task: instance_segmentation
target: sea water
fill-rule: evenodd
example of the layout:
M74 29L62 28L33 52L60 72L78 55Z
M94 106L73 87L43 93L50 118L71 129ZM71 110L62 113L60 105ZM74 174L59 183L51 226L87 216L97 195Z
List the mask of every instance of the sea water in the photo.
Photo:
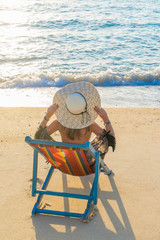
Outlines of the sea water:
M53 95L59 88L64 86L69 83L79 81L87 81L93 83L97 88L101 96L103 106L108 107L160 107L160 4L160 0L128 0L124 1L120 0L90 0L86 1L68 0L61 0L57 1L53 0L11 0L6 0L0 2L0 106L47 106L52 103Z

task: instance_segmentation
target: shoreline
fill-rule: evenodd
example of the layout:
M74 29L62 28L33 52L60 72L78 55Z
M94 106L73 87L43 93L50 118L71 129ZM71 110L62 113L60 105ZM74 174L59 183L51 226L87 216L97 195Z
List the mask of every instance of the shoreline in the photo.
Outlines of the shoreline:
M131 86L121 87L115 86L113 87L96 87L100 94L101 98L101 106L108 108L136 108L160 108L159 96L160 86L146 86L142 87L138 86ZM52 104L52 100L54 95L59 88L55 87L46 88L42 87L40 88L20 88L0 89L0 107L47 107Z
M31 196L31 188L33 151L24 141L25 136L33 136L47 109L46 107L0 107L1 120L0 129L0 166L1 170L0 181L1 194L0 205L0 224L1 238L5 240L12 239L18 240L23 239L36 239L40 240L45 239L75 239L79 240L83 238L90 240L98 239L103 240L106 238L116 240L126 240L130 239L143 240L159 240L160 235L159 226L159 204L160 192L159 187L160 177L159 173L160 165L159 155L160 156L159 142L160 136L160 108L107 108L108 115L113 125L116 134L117 144L115 152L110 149L105 158L105 163L114 171L114 176L109 178L103 174L100 175L99 185L98 214L88 225L83 224L77 219L37 215L31 218L31 211L36 199ZM56 171L51 186L56 187L58 183L62 189L67 184L68 191L76 186L80 189L90 185L83 179L62 176L60 172ZM53 208L70 208L74 207L81 210L81 203L72 201L66 202L46 198L42 202L52 205ZM40 176L40 184L48 169L48 165L40 158L39 166ZM57 132L54 137L58 141L60 137ZM103 125L98 117L96 121Z

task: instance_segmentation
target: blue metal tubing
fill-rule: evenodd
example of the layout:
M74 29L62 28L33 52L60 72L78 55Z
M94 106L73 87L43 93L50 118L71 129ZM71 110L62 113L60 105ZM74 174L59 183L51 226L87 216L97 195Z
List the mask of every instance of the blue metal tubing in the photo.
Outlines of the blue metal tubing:
M84 216L84 214L78 213L69 212L57 211L50 210L44 209L37 209L36 212L38 213L49 214L62 216L75 217L79 218L83 216Z
M84 214L83 217L83 221L87 220L89 216L91 207L91 203L90 206L86 209Z
M54 170L53 166L51 166L46 178L43 184L42 188L44 191L47 187L50 179ZM32 212L32 214L35 214L37 212L37 208L39 204L40 203L42 198L44 194L42 193L41 192L38 196L37 201L34 206ZM36 192L37 194L37 189Z
M92 196L92 199L89 199L87 205L87 209L86 210L90 208L91 204L94 199L95 183L95 178L92 185L91 193L90 191L90 196Z
M98 204L97 203L98 191L98 180L100 172L99 165L99 152L94 153L96 154L96 160L95 175L94 181L92 185L92 189L91 190L90 195L92 198L93 199L89 199L87 205L87 207L83 216L83 219L84 221L88 219L90 212L92 202L92 200L94 205Z
M43 184L42 189L43 190L39 190L42 192L38 192L38 190L36 190L36 193L39 193L39 195L37 199L38 202L39 200L39 203L41 199L40 199L43 194L44 196L44 192L46 192L46 190L45 190L47 187L50 179L53 173L54 169L54 168L55 167L51 166L46 178Z
M32 189L32 196L35 196L36 194L36 188L37 180L36 182L37 177L37 173L38 161L38 154L37 150L34 150L33 166L33 174Z
M93 200L93 196L88 195L74 194L70 193L58 192L49 191L37 190L36 193L39 193L43 195L43 194L46 195L60 196L62 197L75 198L87 200L89 199Z
M54 169L54 168L55 167L51 166L46 178L43 184L42 188L44 191L47 187L50 179L53 173Z
M84 214L83 219L83 220L87 220L90 213L91 205L93 201L93 198L92 200L90 199L89 198L87 205L87 207ZM95 178L94 180L91 191L90 195L93 196L94 199L93 192L94 194L95 188Z
M29 143L42 144L49 145L53 146L53 142L55 147L56 146L62 147L64 146L66 147L79 148L83 150L84 149L85 149L89 148L90 144L90 142L86 142L86 144L77 144L69 143L59 142L53 141L55 142L51 141L36 140L32 140L28 135L25 139L25 142Z
M95 172L95 178L93 186L94 185L95 186L93 191L94 199L94 205L98 204L97 203L98 191L98 180L100 171L99 168L99 154L101 153L97 152L95 153L96 157L96 161Z

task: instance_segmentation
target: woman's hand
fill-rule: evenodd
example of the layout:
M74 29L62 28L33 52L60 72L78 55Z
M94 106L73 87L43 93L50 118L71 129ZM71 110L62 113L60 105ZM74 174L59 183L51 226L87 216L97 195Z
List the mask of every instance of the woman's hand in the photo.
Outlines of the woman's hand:
M100 108L96 106L95 107L94 109L97 114L102 118L104 122L107 122L109 120L108 116L106 112L103 108Z
M55 115L54 114L59 107L58 104L57 105L56 103L48 107L47 114L46 112L46 117L48 120L53 116L51 115Z

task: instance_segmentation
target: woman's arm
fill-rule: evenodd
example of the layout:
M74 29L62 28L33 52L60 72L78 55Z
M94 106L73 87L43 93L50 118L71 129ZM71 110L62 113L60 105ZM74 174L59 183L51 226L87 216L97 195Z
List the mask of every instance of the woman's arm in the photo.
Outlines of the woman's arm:
M103 131L103 129L95 122L94 121L90 127L91 132L93 132L96 136L100 135Z
M54 114L58 108L59 107L58 104L54 103L56 104L51 105L48 109L46 115L45 115L43 120L42 121L40 125L42 128L45 128L47 124L47 123L49 120Z
M51 105L48 109L47 112L38 129L35 134L35 139L52 140L53 140L50 135L54 132L58 130L58 121L56 120L51 123L47 128L47 125L46 127L47 123L51 117L52 116L53 116L55 112L58 108L58 105L56 104Z
M50 135L57 131L58 129L59 131L59 125L60 125L58 121L59 120L54 120L49 126L48 125L46 129L49 135Z
M114 131L110 121L109 120L108 116L105 110L102 108L95 107L94 109L97 113L102 119L104 121L105 129L105 130L101 128L98 124L94 122L91 126L91 131L95 133L97 136L98 142L100 139L101 143L105 143L106 139L108 142L108 146L111 146L113 151L115 150L116 145L116 141ZM97 144L97 140L92 140L96 142L94 143ZM105 144L104 145L105 147Z
M108 116L106 111L102 108L98 108L96 105L94 109L95 110L97 114L101 117L104 122L106 132L110 131L110 134L115 137L115 134L111 123Z

